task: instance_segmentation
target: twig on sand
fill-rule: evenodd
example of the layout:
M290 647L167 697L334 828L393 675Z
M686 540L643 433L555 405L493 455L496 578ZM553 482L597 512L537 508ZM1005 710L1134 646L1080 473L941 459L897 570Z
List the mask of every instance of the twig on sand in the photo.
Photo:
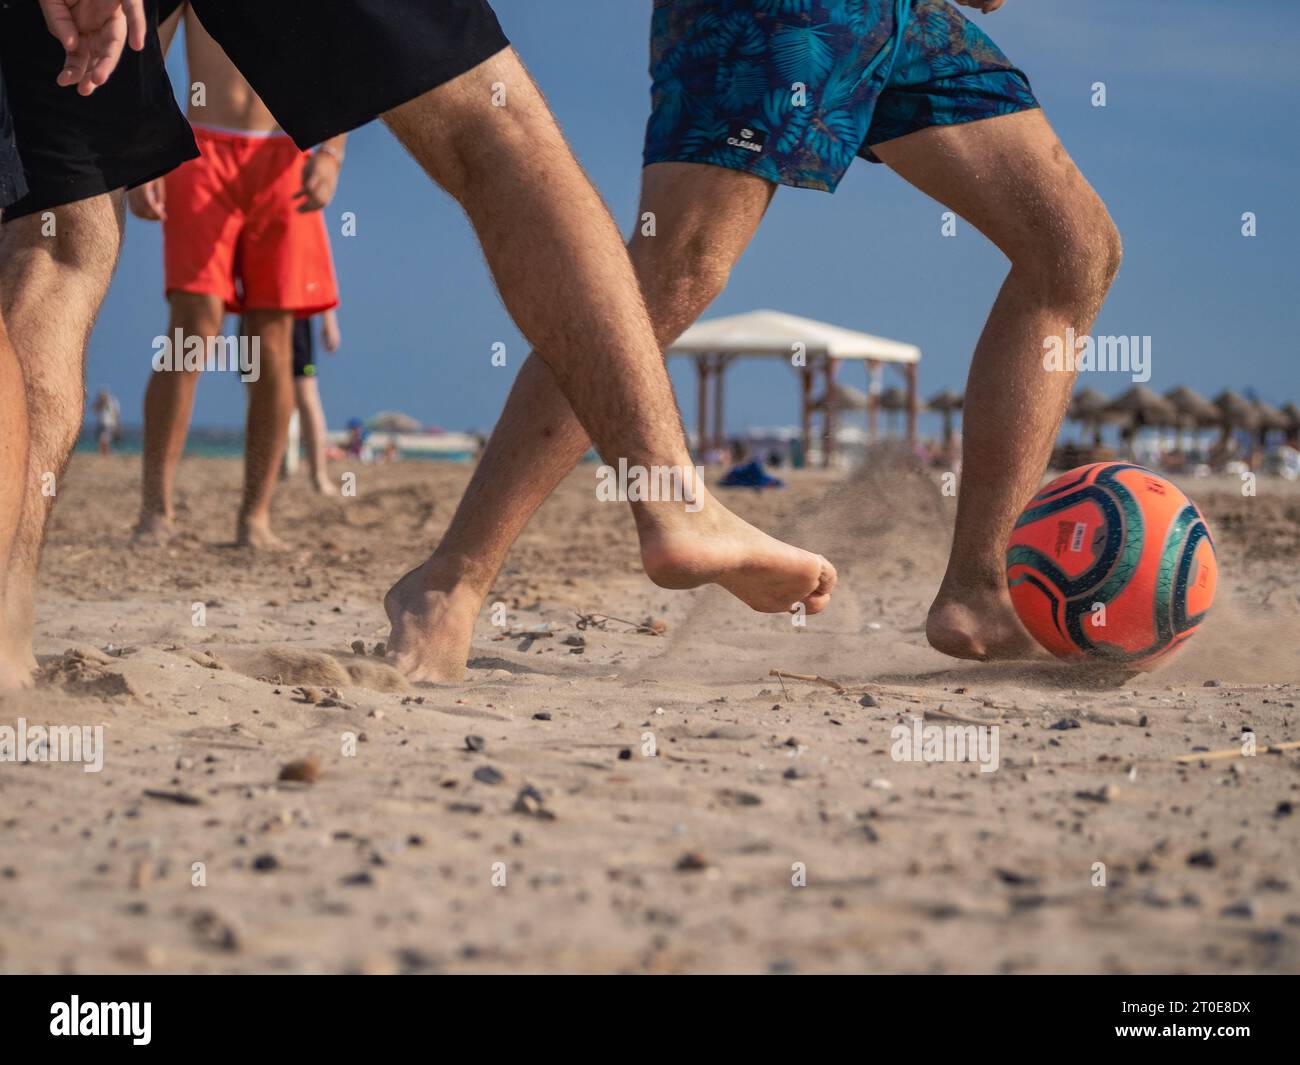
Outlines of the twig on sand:
M603 630L606 622L613 621L630 626L635 631L639 634L654 635L661 635L661 632L648 623L639 623L606 614L577 612L578 619L575 626L580 630L584 630L589 627L595 627Z
M979 726L1001 725L1001 718L991 719L982 719L966 716L949 711L941 706L933 709L928 708L923 711L923 719L929 719L934 718Z
M1171 760L1178 763L1190 763L1248 757L1240 746L1220 750L1190 753L1175 757ZM1300 750L1300 740L1268 745L1257 750L1253 756L1270 753L1280 753L1290 750Z
M779 678L785 678L820 684L831 687L839 693L848 694L849 690L836 681L816 675L799 674L771 668L769 675Z

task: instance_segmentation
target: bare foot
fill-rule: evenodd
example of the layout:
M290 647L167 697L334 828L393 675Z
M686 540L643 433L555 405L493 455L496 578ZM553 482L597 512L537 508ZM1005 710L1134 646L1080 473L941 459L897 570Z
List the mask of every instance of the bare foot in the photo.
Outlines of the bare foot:
M286 551L291 546L275 535L266 521L241 518L238 525L237 538L238 545L266 551Z
M756 611L768 613L792 612L802 602L807 614L820 613L828 604L838 576L832 564L822 556L790 546L747 524L709 496L704 508L665 532L647 529L641 533L641 555L646 574L660 587L677 590L693 588L708 583L716 583Z
M1030 635L1020 622L1005 588L950 592L942 587L928 613L926 629L928 642L937 650L952 657L984 661L1040 658L1048 654Z
M144 546L160 546L170 541L177 533L175 522L172 518L163 514L142 512L132 535L132 542Z
M314 479L314 486L318 494L325 496L337 496L340 492L333 482L327 477L322 476Z
M442 580L426 563L404 575L386 594L384 604L391 626L387 654L397 669L413 681L454 682L464 678L475 622L482 604L482 595L458 585L454 580Z

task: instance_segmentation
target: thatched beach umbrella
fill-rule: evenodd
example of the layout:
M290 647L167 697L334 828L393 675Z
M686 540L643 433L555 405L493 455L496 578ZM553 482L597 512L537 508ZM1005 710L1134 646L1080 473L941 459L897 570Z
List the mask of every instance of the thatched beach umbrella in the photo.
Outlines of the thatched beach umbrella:
M1287 439L1293 446L1300 437L1300 407L1293 401L1284 405L1280 410L1287 419Z
M942 414L943 428L943 440L945 447L950 446L953 435L953 414L963 406L964 396L945 388L928 399L927 404L928 409Z
M1195 391L1184 385L1172 389L1165 393L1165 398L1174 408L1177 414L1178 442L1180 450L1186 450L1186 432L1219 425L1221 416L1217 407Z
M1187 386L1180 386L1165 393L1165 399L1172 404L1178 415L1180 428L1203 428L1218 425L1221 419L1220 411L1215 405Z
M1109 403L1104 410L1104 415L1121 420L1121 436L1128 451L1132 454L1135 438L1141 429L1151 427L1171 427L1177 424L1178 414L1173 405L1146 386L1137 384Z
M1091 428L1093 432L1093 445L1099 447L1101 442L1101 427L1103 419L1103 413L1109 401L1105 396L1093 389L1085 387L1076 392L1072 398L1067 415L1069 419L1078 423L1081 428Z
M862 390L849 385L837 382L829 393L829 397L833 402L836 410L862 411L868 409L868 394ZM825 409L828 404L828 395L824 394L813 402L813 406L817 409Z
M878 397L878 404L880 409L897 414L907 410L908 404L907 395L897 387L891 386L880 393ZM898 419L894 418L896 424Z
M1257 427L1258 414L1251 402L1232 389L1224 389L1213 401L1220 414L1220 425L1222 429L1222 436L1225 440L1235 427L1254 431Z
M1287 416L1278 408L1264 400L1256 399L1253 404L1257 420L1258 439L1261 447L1266 447L1268 433L1274 431L1288 431L1289 423Z
M1135 430L1145 427L1172 427L1178 423L1178 412L1172 403L1145 386L1138 383L1108 404L1104 411L1105 415L1126 415Z

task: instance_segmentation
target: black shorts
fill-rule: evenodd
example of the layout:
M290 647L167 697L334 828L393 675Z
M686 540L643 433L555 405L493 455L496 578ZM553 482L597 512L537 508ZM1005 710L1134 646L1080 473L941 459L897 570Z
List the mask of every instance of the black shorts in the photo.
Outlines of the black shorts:
M470 70L509 45L487 0L191 0L191 6L282 126L303 149L361 125ZM55 84L65 56L46 28L36 0L0 0L0 69L4 69L29 193L4 213L4 221L153 179L199 154L175 100L157 40L158 0L145 0L151 30L143 53L124 51L118 70L89 98Z
M0 70L0 211L16 201L26 194L25 178L15 144L13 124L6 97L2 67Z
M314 348L312 318L299 318L294 321L293 334L293 377L316 377L317 373L314 357Z
M64 64L64 50L47 29L37 0L0 0L0 57L28 192L4 212L5 221L157 178L198 153L187 123L177 107L165 70L154 25L157 3L147 0L146 7L151 26L143 52L125 50L115 74L90 97L79 97L74 87L60 87L55 81Z

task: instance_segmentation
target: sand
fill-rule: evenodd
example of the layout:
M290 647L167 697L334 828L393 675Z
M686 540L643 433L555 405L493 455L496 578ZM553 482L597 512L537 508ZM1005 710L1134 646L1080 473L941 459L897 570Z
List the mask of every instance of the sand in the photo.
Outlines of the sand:
M186 460L179 478L185 536L165 548L131 548L139 459L78 456L63 482L46 556L37 648L44 676L36 692L0 697L0 723L105 725L103 772L72 764L0 764L0 972L1296 972L1300 958L1300 751L1174 763L1179 754L1234 747L1246 728L1264 745L1300 740L1299 487L1264 479L1252 498L1227 479L1191 483L1217 538L1222 575L1216 610L1184 654L1161 671L1124 680L1091 677L1053 662L1016 667L953 662L927 648L921 623L945 561L954 502L916 472L797 476L784 492L725 496L743 516L834 558L843 579L832 608L803 627L752 613L719 591L665 593L641 576L625 508L595 502L592 467L571 476L526 532L494 590L498 612L483 611L464 684L410 686L373 652L386 635L381 592L436 542L469 475L466 468L414 462L359 470L357 498L323 500L291 481L277 499L277 528L296 548L280 558L231 547L240 465L230 460ZM892 760L890 729L917 716L942 725L946 714L1000 725L1000 768ZM770 676L773 669L832 679L845 687Z

